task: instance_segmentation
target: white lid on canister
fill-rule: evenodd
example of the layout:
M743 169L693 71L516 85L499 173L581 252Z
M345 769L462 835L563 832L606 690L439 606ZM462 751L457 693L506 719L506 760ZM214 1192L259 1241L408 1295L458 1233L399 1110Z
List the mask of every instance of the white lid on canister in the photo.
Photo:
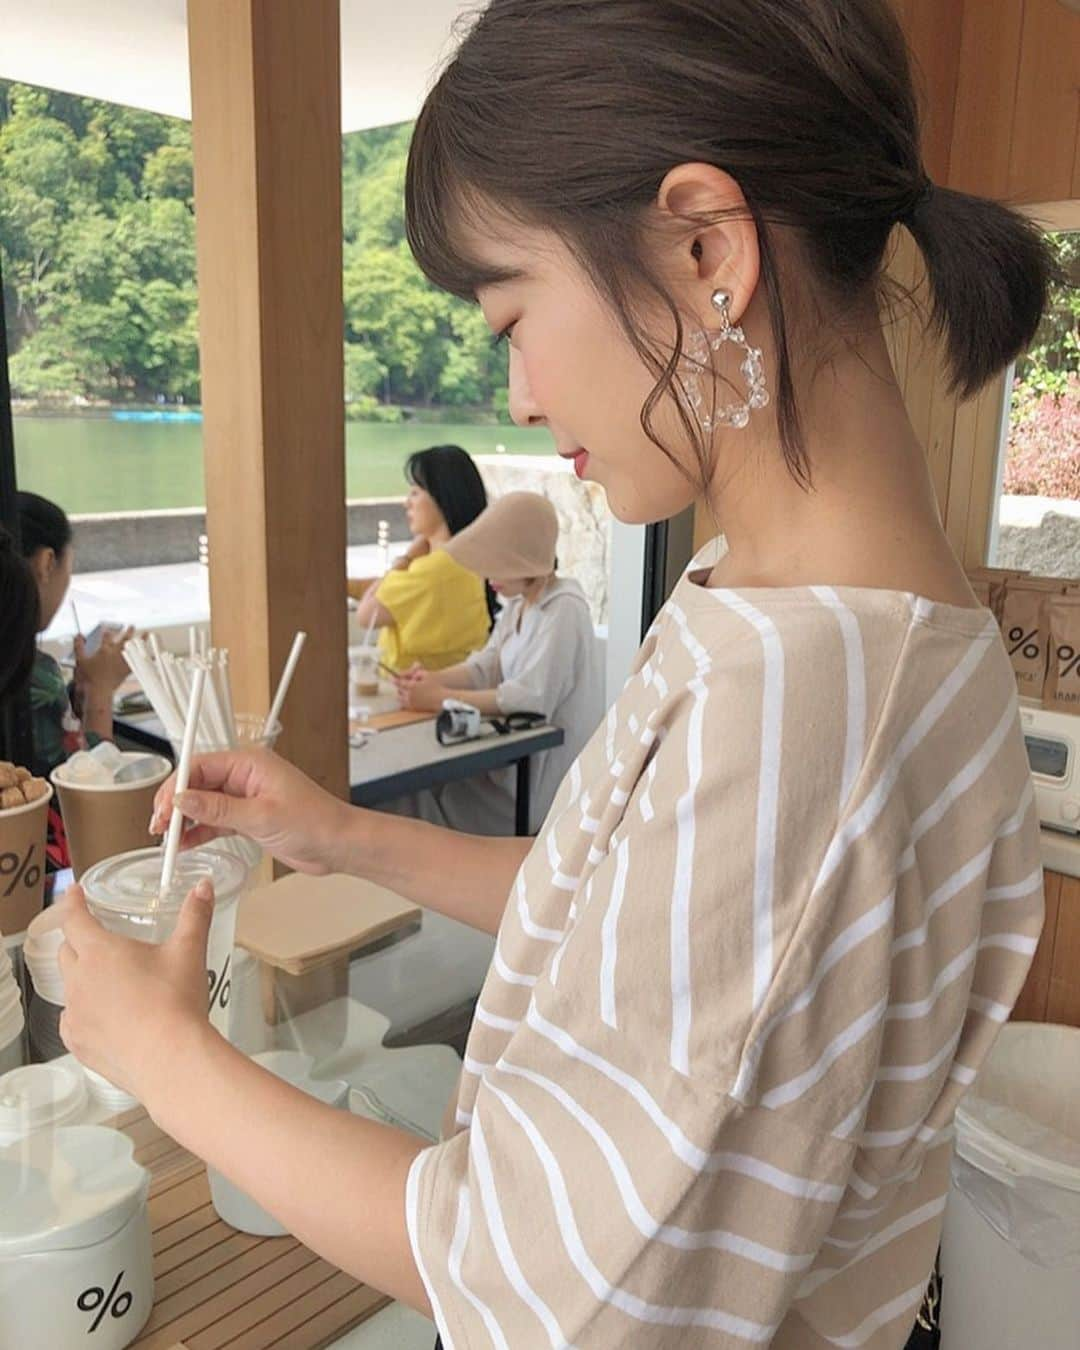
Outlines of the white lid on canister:
M46 1063L15 1068L0 1077L0 1145L6 1145L44 1128L75 1124L85 1114L88 1098L86 1081L80 1069L57 1063Z
M64 941L62 926L64 915L62 910L56 907L50 907L37 915L27 928L23 951L23 957L37 995L54 1005L63 1006L65 1002L64 987L58 963L59 951Z
M39 1133L0 1149L0 1258L29 1253L85 1248L105 1241L119 1231L146 1201L150 1180L149 1173L134 1161L134 1143L128 1136L107 1127L77 1125Z
M118 855L95 864L80 878L87 897L96 910L103 910L125 915L147 915L155 898L159 897L163 857L161 848L149 848ZM169 893L157 901L158 912L167 913L178 911L188 893L202 879L209 878L214 886L216 906L223 907L236 900L248 877L248 870L237 857L202 847L179 855Z

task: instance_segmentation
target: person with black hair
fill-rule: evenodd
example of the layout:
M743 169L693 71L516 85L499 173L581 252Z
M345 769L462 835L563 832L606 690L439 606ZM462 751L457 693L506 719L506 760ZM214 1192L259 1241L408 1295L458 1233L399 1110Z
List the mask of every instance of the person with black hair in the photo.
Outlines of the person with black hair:
M621 522L655 523L693 506L716 521L724 543L679 579L601 727L569 770L536 841L482 838L350 807L273 755L237 751L202 757L186 791L160 790L155 825L182 811L192 845L235 830L299 871L353 873L496 937L443 1139L437 1143L322 1107L250 1064L207 1024L205 958L212 897L193 892L172 943L148 951L102 930L76 891L64 923L65 1037L80 1060L136 1096L170 1137L211 1162L329 1262L433 1316L446 1346L679 1350L900 1350L910 1337L933 1265L949 1186L954 1116L1024 986L1044 918L1040 834L1013 673L994 615L978 604L943 528L925 454L891 362L881 303L891 243L902 228L920 248L953 388L975 393L1031 342L1046 304L1053 259L1036 226L1005 206L930 183L923 161L917 101L903 31L888 0L492 0L476 16L426 99L413 136L406 182L408 241L429 279L477 302L491 331L509 341L510 410L520 426L544 426L580 476L599 483Z
M455 562L442 546L477 518L487 505L487 494L477 467L467 452L455 445L442 445L412 454L405 467L410 488L405 509L414 543L387 575L366 589L356 617L359 624L378 628L383 662L392 670L405 671L417 663L433 671L457 664L486 643L494 611L493 597L484 582Z
M30 679L34 664L36 634L38 630L39 600L37 587L31 570L16 548L14 538L0 526L0 704L22 692Z
M36 651L30 689L34 752L33 774L44 777L76 751L90 747L113 736L113 694L129 673L122 652L132 629L117 633L105 633L97 650L88 654L84 635L74 637L75 669L71 690L57 661L45 651ZM74 561L72 528L66 513L56 504L36 494L20 490L18 504L22 551L36 584L39 598L38 632L47 629L63 603L69 589Z

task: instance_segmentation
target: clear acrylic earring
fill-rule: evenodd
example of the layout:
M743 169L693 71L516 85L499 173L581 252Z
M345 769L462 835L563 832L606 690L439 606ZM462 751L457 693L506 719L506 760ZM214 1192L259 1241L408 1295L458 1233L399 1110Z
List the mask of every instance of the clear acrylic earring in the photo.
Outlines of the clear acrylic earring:
M732 325L730 317L731 293L718 288L710 299L720 317L721 327L714 336L701 329L685 352L691 371L684 384L688 401L704 432L710 435L719 425L743 430L748 424L753 411L764 409L770 404L761 350L750 345L741 326ZM702 377L707 373L713 376L711 354L720 352L727 343L732 343L745 353L740 369L748 387L747 400L716 407L714 397L707 409Z

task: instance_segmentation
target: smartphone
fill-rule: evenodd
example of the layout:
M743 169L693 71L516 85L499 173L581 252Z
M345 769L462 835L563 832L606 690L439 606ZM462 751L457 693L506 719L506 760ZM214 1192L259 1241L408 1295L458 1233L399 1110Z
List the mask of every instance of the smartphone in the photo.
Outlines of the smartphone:
M115 634L124 632L124 625L115 623L99 623L86 638L85 645L85 654L90 657L99 649L106 633Z

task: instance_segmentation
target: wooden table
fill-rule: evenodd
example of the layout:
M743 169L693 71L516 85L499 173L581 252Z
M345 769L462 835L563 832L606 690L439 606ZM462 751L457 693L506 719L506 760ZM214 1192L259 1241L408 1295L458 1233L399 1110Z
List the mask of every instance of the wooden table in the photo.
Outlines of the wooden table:
M517 765L515 820L516 834L529 835L530 797L529 759L535 754L563 744L563 730L546 724L523 731L491 735L449 746L439 745L431 722L420 722L378 734L363 748L350 750L351 799L354 805L375 806L409 793L428 789L512 765Z
M154 1251L155 1303L149 1322L132 1345L138 1350L315 1350L327 1347L390 1303L387 1297L363 1285L323 1261L293 1237L261 1238L237 1232L218 1218L211 1204L205 1165L161 1132L140 1107L111 1122L135 1141L135 1157L152 1175L149 1208Z

